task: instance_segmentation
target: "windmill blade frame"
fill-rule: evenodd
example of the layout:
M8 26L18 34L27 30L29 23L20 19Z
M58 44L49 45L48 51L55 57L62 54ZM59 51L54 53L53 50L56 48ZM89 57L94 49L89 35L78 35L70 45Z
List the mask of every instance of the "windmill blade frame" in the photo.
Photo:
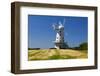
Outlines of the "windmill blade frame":
M64 26L65 23L65 19L64 17L63 24Z
M52 26L54 30L58 30L58 28L54 23Z

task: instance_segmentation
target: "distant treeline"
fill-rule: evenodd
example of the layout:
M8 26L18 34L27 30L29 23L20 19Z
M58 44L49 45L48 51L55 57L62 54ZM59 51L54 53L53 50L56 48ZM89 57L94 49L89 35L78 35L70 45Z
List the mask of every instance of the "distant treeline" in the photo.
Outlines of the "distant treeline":
M28 50L39 50L41 48L28 48Z
M38 50L43 48L28 48L28 50ZM47 48L50 49L57 49L55 48Z
M88 43L87 42L83 42L85 43L81 43L78 47L69 47L66 42L63 46L64 47L60 49L68 49L81 50L88 50ZM40 48L28 48L28 50L38 50L42 48ZM57 49L55 48L47 48L50 49Z
M88 50L88 43L87 42L83 42L85 43L81 43L78 47L74 47L71 49L80 50Z

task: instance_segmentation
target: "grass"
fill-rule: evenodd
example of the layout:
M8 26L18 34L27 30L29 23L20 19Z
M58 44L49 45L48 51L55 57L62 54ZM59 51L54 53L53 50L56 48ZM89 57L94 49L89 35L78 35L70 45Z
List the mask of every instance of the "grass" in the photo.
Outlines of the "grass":
M87 50L82 51L80 50L64 49L58 49L60 50L54 49L40 49L36 50L29 50L28 53L28 59L29 61L34 60L48 60L61 59L77 59L84 58L88 58L87 54L88 54Z
M49 59L73 59L77 57L69 56L70 55L62 56L58 55L54 55L48 58Z

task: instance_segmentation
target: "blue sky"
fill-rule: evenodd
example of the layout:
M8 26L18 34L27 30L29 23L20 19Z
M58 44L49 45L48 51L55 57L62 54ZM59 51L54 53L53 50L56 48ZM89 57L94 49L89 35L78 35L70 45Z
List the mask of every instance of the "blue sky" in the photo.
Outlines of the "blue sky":
M36 15L28 15L28 47L31 48L50 48L54 47L54 45L53 40L54 42L56 37L56 33L53 29L52 24L58 24L59 20L60 22L61 20L62 24L65 18L64 31L64 36L65 42L67 42L70 47L75 47L80 45L78 44L81 44L83 42L87 42L88 37L87 33L88 35L88 17L83 17L67 16L52 16Z

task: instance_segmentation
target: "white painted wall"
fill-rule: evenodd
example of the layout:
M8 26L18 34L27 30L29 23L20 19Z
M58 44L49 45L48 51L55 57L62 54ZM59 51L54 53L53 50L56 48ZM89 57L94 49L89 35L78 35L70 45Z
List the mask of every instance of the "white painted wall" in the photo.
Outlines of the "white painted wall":
M11 53L11 42L10 37L11 39L10 35L11 37L11 22L10 24L11 19L10 10L11 12L10 7L11 9L10 4L10 3L14 1L19 1L32 2L47 3L59 4L78 5L96 6L98 6L98 12L99 10L98 17L98 28L99 28L98 31L99 34L98 39L99 39L98 42L100 47L100 26L99 26L100 22L99 23L100 17L100 0L9 0L11 1L7 0L1 0L0 3L0 76L15 76L17 75L15 75L11 73L10 72L10 65L11 55L10 57ZM30 74L23 74L17 76L22 76L24 76L22 75L27 76L100 76L99 73L100 75L100 59L99 59L99 63L98 61L99 66L98 70L89 70L73 71L57 72L44 73ZM97 49L99 49L98 52L99 56L98 54L99 57L100 58L100 48Z

